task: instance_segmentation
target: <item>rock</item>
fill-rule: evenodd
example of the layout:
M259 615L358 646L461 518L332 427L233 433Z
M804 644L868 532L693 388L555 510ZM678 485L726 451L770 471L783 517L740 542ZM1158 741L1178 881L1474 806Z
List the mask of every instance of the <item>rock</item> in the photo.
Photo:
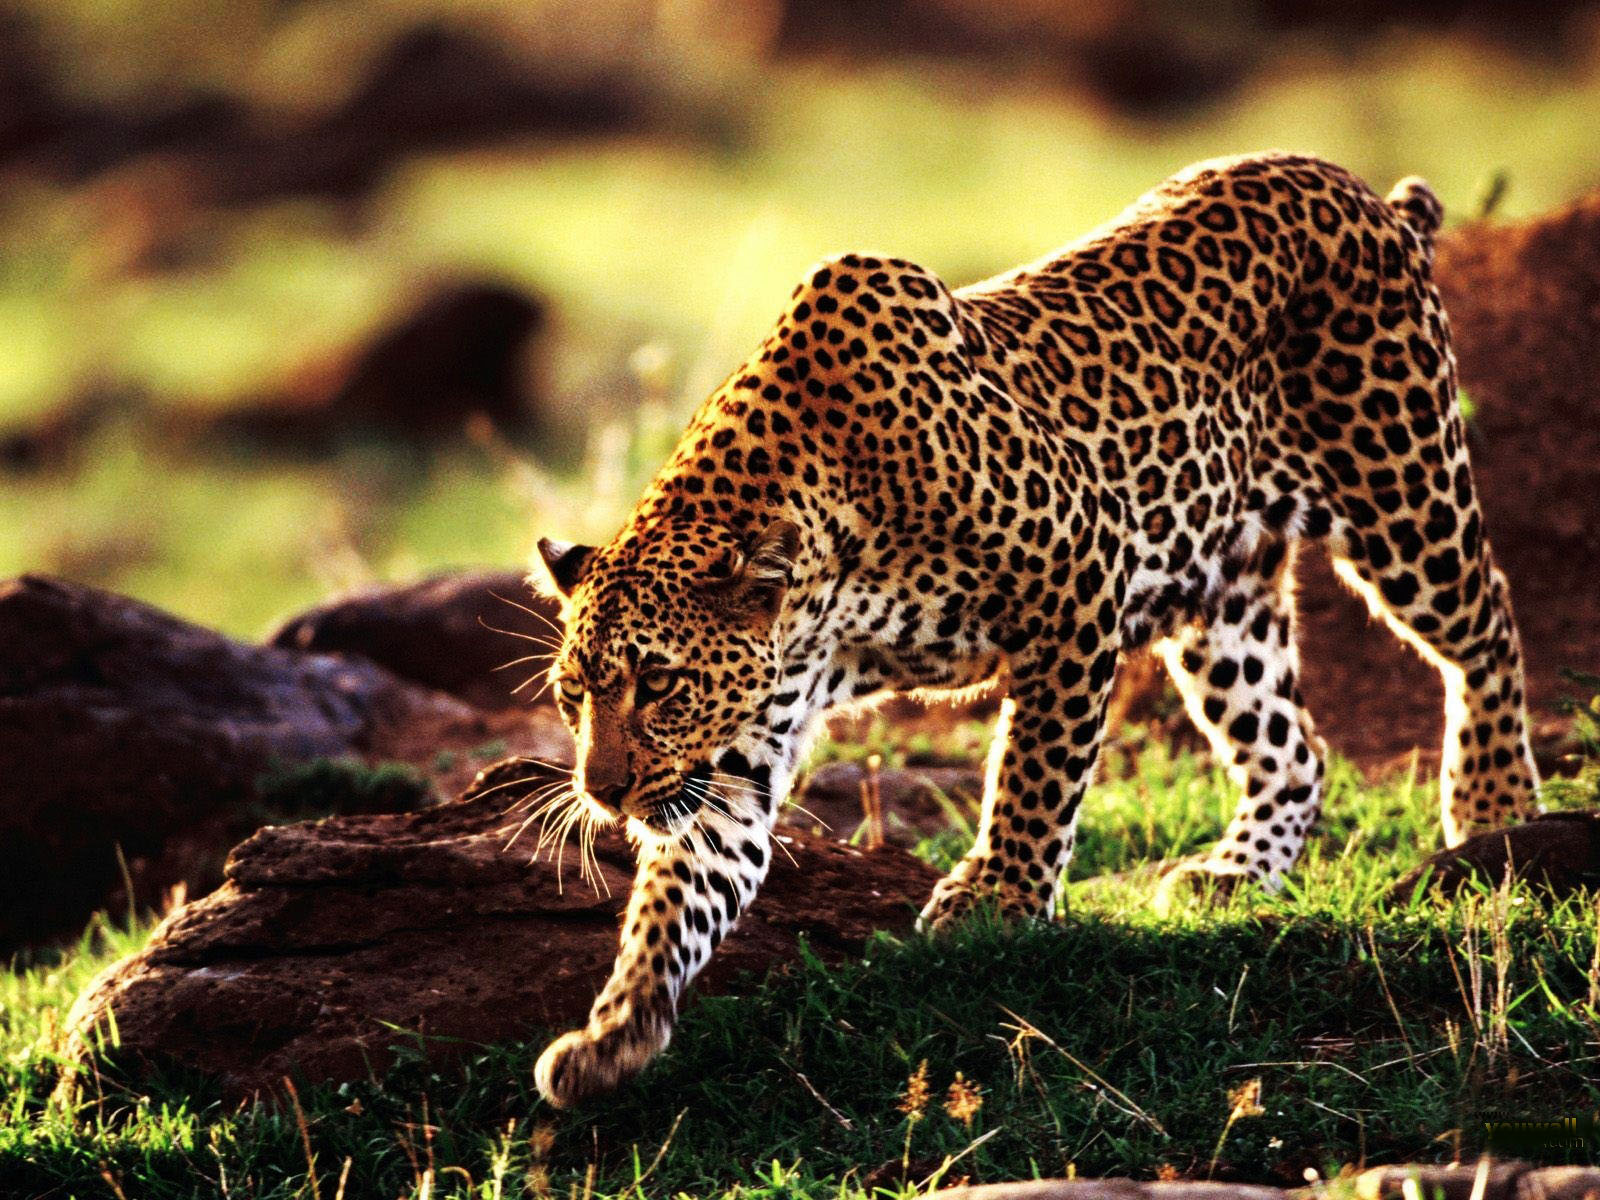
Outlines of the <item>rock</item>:
M209 141L192 147L193 161L206 177L208 197L223 204L246 206L296 193L357 200L388 177L398 163L422 153L544 133L564 134L624 130L652 124L651 105L676 89L622 59L601 57L592 61L567 42L552 56L530 55L512 39L492 36L458 22L425 20L398 32L372 59L342 104L305 122L256 123L253 136Z
M1422 1196L1434 1200L1509 1200L1524 1195L1518 1183L1532 1173L1526 1163L1510 1160L1481 1159L1474 1163L1388 1165L1363 1171L1354 1178L1354 1193L1358 1200L1407 1200L1411 1197Z
M1600 1168L1575 1166L1561 1166L1530 1170L1518 1178L1515 1191L1516 1200L1600 1200Z
M580 881L570 846L563 874L548 856L530 860L537 830L506 846L521 818L517 800L544 776L530 768L527 786L506 787L509 764L488 773L464 800L411 814L352 817L262 830L234 851L221 889L170 914L140 953L108 969L85 990L69 1019L69 1055L82 1060L89 1031L113 1013L120 1043L116 1062L136 1078L147 1069L173 1065L211 1077L230 1098L270 1091L288 1073L307 1081L360 1079L389 1061L395 1026L442 1039L423 1043L428 1056L446 1060L464 1046L525 1039L582 1020L613 959L618 922L631 880L631 854L620 836L600 836L596 846L600 892ZM895 849L866 852L801 834L787 834L759 898L701 978L700 990L724 989L740 973L794 960L800 934L824 958L857 953L873 929L907 930L937 876L933 869Z
M878 787L884 818L884 837L888 844L909 848L925 837L950 827L950 817L937 797L940 792L959 806L969 807L982 796L983 779L981 769L957 766L929 766L903 769L888 768L878 771ZM800 784L797 807L785 807L783 819L788 827L827 831L833 837L851 841L864 819L862 788L868 774L858 763L828 763L813 771Z
M1354 1196L1361 1200L1404 1200L1409 1196L1423 1196L1433 1200L1594 1200L1600 1196L1600 1170L1588 1167L1535 1168L1524 1162L1486 1159L1466 1164L1397 1164L1364 1170L1350 1181L1286 1190L1273 1187L1206 1181L1182 1180L1147 1182L1124 1179L1052 1179L951 1188L933 1192L929 1200L1312 1200L1324 1196Z
M337 417L371 427L386 427L407 436L458 434L468 414L482 413L499 429L526 433L534 428L536 414L524 388L522 352L545 323L544 304L521 289L497 283L469 282L443 288L429 295L361 351L329 406Z
M486 418L493 430L525 440L543 440L537 402L529 387L538 370L532 350L545 320L545 304L519 287L491 281L463 281L434 288L363 344L304 363L280 393L233 408L208 419L209 429L250 441L299 450L327 451L352 435L379 434L412 442L460 437L474 418Z
M7 414L0 418L0 470L19 473L41 471L69 463L116 407L116 397L108 391L91 388L40 411Z
M227 849L266 820L257 784L265 774L292 764L348 755L369 762L402 760L444 776L476 767L438 763L438 752L505 740L517 751L554 759L571 752L560 723L484 714L445 694L408 683L368 661L244 644L120 596L57 580L27 575L0 585L0 761L7 767L0 777L0 953L76 932L100 908L156 904L167 890L180 882L194 895L216 885ZM400 797L417 793L378 788L364 795ZM122 891L125 872L135 888L132 898Z
M1272 1187L1208 1181L1139 1181L1123 1178L1100 1179L1049 1179L948 1188L933 1192L928 1200L1080 1200L1287 1200L1291 1193Z
M415 584L377 587L335 600L292 618L267 637L268 644L302 651L356 653L403 678L447 693L482 709L502 709L524 706L543 690L542 678L517 692L524 681L544 675L560 636L559 606L529 589L523 573L506 570L483 570L431 577ZM503 670L507 663L531 655L531 660Z
M1474 835L1458 846L1436 852L1394 886L1390 896L1402 902L1408 899L1427 874L1429 887L1452 894L1472 879L1497 887L1506 877L1508 871L1557 896L1600 885L1600 810L1554 812L1540 815L1521 825Z
M675 80L661 78L643 52L628 55L584 54L582 34L564 39L547 54L459 19L423 20L391 31L348 29L349 88L332 88L336 103L319 105L309 89L301 112L249 104L236 92L166 77L156 86L133 89L112 102L93 102L83 88L61 87L65 63L46 23L7 10L0 19L0 167L73 183L166 160L191 179L192 205L250 206L297 195L357 201L391 177L396 165L416 155L540 134L613 131L655 125L660 100L693 99ZM140 54L136 38L124 51Z

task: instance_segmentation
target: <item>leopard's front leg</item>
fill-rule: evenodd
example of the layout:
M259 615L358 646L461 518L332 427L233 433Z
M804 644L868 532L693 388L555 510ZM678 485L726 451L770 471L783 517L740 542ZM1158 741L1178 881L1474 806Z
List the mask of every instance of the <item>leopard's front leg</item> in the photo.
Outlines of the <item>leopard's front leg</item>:
M948 927L975 906L993 897L1004 919L1050 918L1054 912L1060 875L1070 858L1080 802L1093 774L1118 653L1115 629L1106 630L1092 613L1082 625L1069 625L1058 637L1032 643L1009 661L1010 690L998 719L988 761L984 799L975 845L935 888L919 919L919 928L935 931Z
M681 994L755 895L766 873L769 859L769 815L727 816L705 809L699 814L696 826L675 839L643 848L622 929L619 953L608 981L594 1002L586 1027L562 1035L543 1052L535 1067L536 1085L543 1096L558 1107L567 1107L612 1088L637 1074L670 1040Z

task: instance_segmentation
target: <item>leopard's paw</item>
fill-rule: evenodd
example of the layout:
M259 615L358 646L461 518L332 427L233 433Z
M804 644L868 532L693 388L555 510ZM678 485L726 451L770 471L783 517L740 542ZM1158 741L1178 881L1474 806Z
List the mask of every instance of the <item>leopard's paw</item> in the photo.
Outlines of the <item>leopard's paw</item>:
M535 1083L541 1095L557 1108L567 1108L609 1091L636 1075L665 1044L665 1037L646 1039L614 1031L597 1035L585 1028L567 1033L553 1041L540 1056L535 1067Z
M1197 900L1215 907L1224 907L1251 885L1259 882L1258 877L1245 866L1215 859L1197 857L1179 860L1163 874L1153 897L1153 906L1160 915L1169 915L1188 902Z
M938 881L918 918L916 926L918 932L932 934L947 931L964 918L978 901L978 893L970 883L952 876L946 876Z
M1009 924L1045 918L1047 915L1038 899L1000 887L981 887L954 873L937 882L917 922L918 932L937 934L948 931L965 919L976 909L993 908L1003 922Z

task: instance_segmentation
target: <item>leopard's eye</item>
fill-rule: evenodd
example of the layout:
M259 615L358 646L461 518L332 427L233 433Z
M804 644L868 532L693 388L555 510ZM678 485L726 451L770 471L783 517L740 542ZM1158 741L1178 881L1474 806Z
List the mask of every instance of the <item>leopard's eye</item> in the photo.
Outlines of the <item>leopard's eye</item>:
M680 672L658 668L644 672L638 679L638 691L642 700L651 701L662 699L674 691L682 677Z
M576 705L581 703L585 693L584 685L576 676L564 675L560 679L558 685L561 696L570 703Z

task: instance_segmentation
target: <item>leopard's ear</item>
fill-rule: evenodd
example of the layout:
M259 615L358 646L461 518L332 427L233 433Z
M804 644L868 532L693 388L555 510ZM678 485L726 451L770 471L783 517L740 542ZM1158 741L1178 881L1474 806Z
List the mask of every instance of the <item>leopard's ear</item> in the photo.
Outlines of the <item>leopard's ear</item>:
M767 621L775 617L785 594L793 581L793 571L800 549L801 531L795 523L779 518L754 532L724 576L712 581L711 585L731 610L742 616Z
M541 537L538 542L539 557L544 569L544 577L550 586L546 590L563 597L569 597L581 582L596 550L591 546L556 541ZM536 587L541 580L537 570L533 578Z

